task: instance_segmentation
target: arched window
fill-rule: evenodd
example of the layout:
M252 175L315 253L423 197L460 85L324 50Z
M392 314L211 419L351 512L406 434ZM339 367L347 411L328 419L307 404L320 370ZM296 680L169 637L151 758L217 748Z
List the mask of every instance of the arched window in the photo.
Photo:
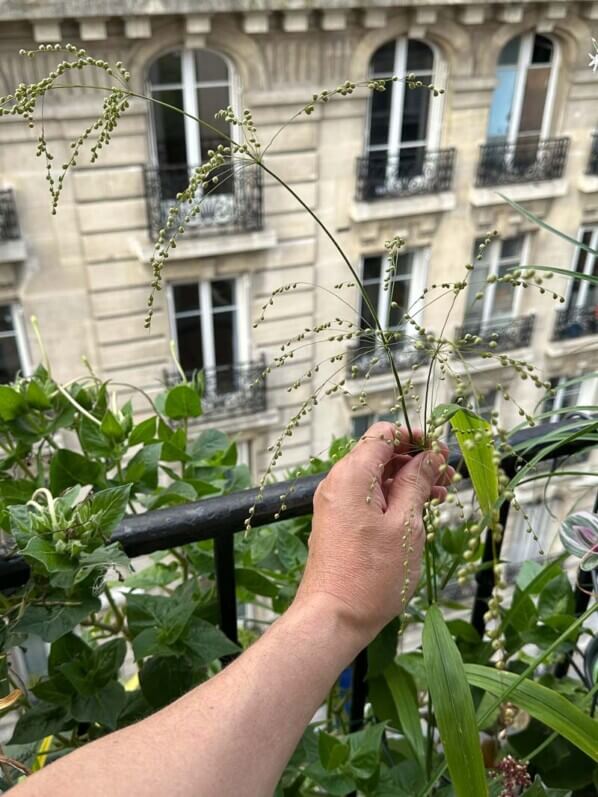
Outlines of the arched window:
M208 50L185 50L166 53L154 62L149 71L150 91L152 98L184 110L187 114L207 121L226 135L230 135L230 124L214 117L214 113L230 105L230 79L228 65L222 57ZM159 167L197 167L207 158L207 151L224 142L217 134L202 127L189 116L184 116L154 103L153 108L154 136L154 156Z
M512 144L520 138L530 138L538 140L549 136L552 110L552 101L556 71L553 67L555 59L555 49L551 40L542 35L531 32L513 39L504 46L499 57L497 69L497 83L492 100L487 131L488 139L503 139Z
M400 38L383 44L374 54L370 63L370 77L377 78L412 75L424 84L423 88L410 89L403 79L388 83L385 91L372 93L370 106L365 158L360 159L357 193L360 199L374 199L380 197L428 193L449 190L451 186L454 150L438 150L440 127L441 100L432 101L430 91L425 87L434 82L438 67L433 49L425 42L414 39Z

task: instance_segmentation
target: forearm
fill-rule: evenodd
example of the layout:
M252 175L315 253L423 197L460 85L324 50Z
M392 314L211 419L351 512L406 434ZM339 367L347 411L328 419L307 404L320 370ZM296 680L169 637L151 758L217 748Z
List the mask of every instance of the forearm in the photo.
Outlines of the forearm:
M109 794L113 797L130 797L133 793L149 797L167 794L179 797L233 797L266 797L271 794L303 731L342 669L352 660L364 642L362 636L345 621L334 604L325 597L317 597L292 607L259 641L218 675L166 708L136 725L110 735L64 758L32 778L16 792L21 796L43 794L50 797L84 794L88 797Z

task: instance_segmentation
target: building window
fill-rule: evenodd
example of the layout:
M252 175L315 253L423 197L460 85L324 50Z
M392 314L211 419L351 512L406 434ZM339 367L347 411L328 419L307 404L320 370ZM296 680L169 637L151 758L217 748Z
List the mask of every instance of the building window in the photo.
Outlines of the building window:
M11 304L2 304L0 308L0 383L8 383L13 381L19 372L28 371L24 331L20 314L20 308Z
M549 380L554 393L547 396L543 403L543 413L552 413L545 421L556 422L563 419L566 415L568 409L578 406L593 406L596 383L596 378L589 375L572 378L567 376L553 377Z
M401 424L400 414L393 413L370 412L365 414L357 415L352 418L352 437L357 440L361 438L373 424L382 421L387 421L394 424Z
M598 285L586 279L570 279L569 284L569 293L567 305L569 310L581 308L595 308L598 304ZM577 274L581 274L598 279L598 260L595 254L581 248L576 248L573 269ZM598 227L581 228L579 237L584 245L596 251L598 246Z
M497 69L497 84L494 91L488 122L488 139L503 139L512 143L523 137L529 137L537 140L549 136L555 80L557 70L553 68L555 61L555 49L551 40L542 35L531 32L513 39L503 47L499 57Z
M374 91L371 96L367 142L367 160L370 183L375 179L380 185L380 192L394 193L395 183L422 175L425 170L427 150L436 146L439 133L439 119L435 122L435 112L430 108L431 92L425 88L419 89L409 89L403 79L388 84L385 92ZM372 78L389 78L395 75L412 74L426 86L434 81L435 60L432 48L424 42L414 39L400 38L385 44L374 53L370 63L370 74Z
M207 121L225 136L230 136L230 125L223 120L213 118L216 112L230 105L230 79L228 65L222 57L210 50L185 50L169 52L159 58L152 64L149 74L150 91L152 98L182 109L186 114ZM161 168L197 167L208 158L207 152L225 141L215 133L204 128L193 119L153 103L154 146L155 156Z
M238 281L230 279L174 284L169 288L173 333L179 361L186 374L190 375L196 371L204 371L207 391L211 388L215 393L227 392L235 389L235 382L238 371L236 367L243 357L239 347L243 336L241 332L238 296L239 288Z
M474 251L474 269L470 272L465 320L467 325L478 325L482 335L485 328L492 327L496 322L503 323L516 315L518 292L510 283L494 282L487 284L488 277L503 277L511 268L519 266L523 261L525 239L523 235L495 241L485 248L482 261L475 259L482 240L476 240ZM483 300L475 298L481 291L484 295Z

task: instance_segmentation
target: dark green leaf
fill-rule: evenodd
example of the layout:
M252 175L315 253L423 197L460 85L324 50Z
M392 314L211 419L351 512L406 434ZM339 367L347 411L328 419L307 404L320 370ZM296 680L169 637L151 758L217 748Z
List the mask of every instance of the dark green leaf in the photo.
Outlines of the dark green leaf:
M203 431L193 443L190 454L193 461L198 463L209 462L218 455L223 455L227 450L229 446L229 440L226 434L213 429Z
M158 484L158 466L160 459L162 448L162 443L152 443L145 446L134 455L128 464L125 470L124 477L125 481L137 483L148 489L152 490L156 488Z
M323 767L328 771L336 769L347 761L350 752L349 745L343 742L338 738L323 731L318 734L318 745L320 760Z
M164 489L149 503L148 508L154 510L165 506L169 506L187 503L197 499L197 494L193 486L185 481L180 480L172 483Z
M186 693L193 684L193 669L190 663L183 657L153 657L144 663L139 676L141 689L146 700L154 709L159 709Z
M101 526L102 535L106 540L115 531L125 514L130 495L131 487L130 483L122 486L112 487L95 493L90 500L90 510L92 515L99 515L98 522Z
M49 541L40 537L31 537L25 547L21 552L26 559L31 561L40 563L48 573L63 571L67 571L73 569L73 561L66 555L57 553L53 544Z
M385 727L384 723L369 725L363 730L349 735L348 740L350 748L350 758L348 764L349 771L355 778L368 779L375 773L379 766L380 758L380 747Z
M526 791L522 793L522 797L571 797L572 791L565 789L555 789L546 787L542 782L540 777L536 776L533 784Z
M239 648L226 637L219 629L207 622L194 617L182 637L183 644L193 653L194 661L200 664L207 664L218 658L240 652Z
M50 490L55 496L65 489L77 484L84 485L96 483L102 474L102 467L99 462L95 462L73 451L66 449L60 449L53 455L50 467Z
M437 606L431 606L426 615L423 634L423 653L428 683L441 738L456 797L485 797L488 792L473 701L459 652Z
M8 422L13 420L26 410L26 402L20 393L11 387L4 385L0 385L0 419Z
M27 403L33 408L41 411L51 409L52 405L50 400L41 386L37 381L32 380L27 384L26 397Z
M98 723L113 730L117 727L119 715L126 703L126 696L124 688L120 683L113 681L90 695L76 694L73 698L70 709L74 718L80 722Z
M253 594L268 597L273 597L277 596L279 590L276 584L257 570L250 568L236 568L235 573L238 586L243 587Z
M384 671L384 677L388 685L400 723L401 728L407 740L415 758L421 769L425 772L425 745L420 720L416 686L414 681L407 671L393 663Z
M388 623L369 645L367 654L368 662L367 679L381 675L394 660L397 653L398 635L400 628L400 621L398 617Z
M201 415L201 401L199 396L192 388L187 385L182 384L170 389L167 394L164 406L164 412L170 418L176 420L193 417L197 417Z
M45 642L53 642L76 627L81 621L100 608L101 604L98 598L90 596L73 605L63 606L29 606L15 627L14 632L40 636Z
M115 441L120 441L125 438L125 433L123 427L109 408L104 415L101 422L100 431L109 439Z
M455 619L447 622L446 625L452 635L465 641L474 644L478 644L482 641L480 635L472 625L464 620L460 619Z
M129 446L132 447L141 443L144 444L149 444L155 439L156 435L157 420L156 416L152 416L142 421L134 427L129 437Z
M14 729L10 744L24 744L38 740L63 730L71 717L64 707L39 703L33 704L19 719Z
M540 595L538 605L538 613L541 618L545 619L553 615L573 614L574 604L574 598L570 583L566 575L562 573L545 585Z

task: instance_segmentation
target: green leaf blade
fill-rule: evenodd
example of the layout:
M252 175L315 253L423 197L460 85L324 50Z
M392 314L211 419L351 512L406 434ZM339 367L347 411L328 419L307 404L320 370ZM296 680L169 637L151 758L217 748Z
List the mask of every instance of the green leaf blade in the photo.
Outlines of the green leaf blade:
M427 678L440 734L456 797L486 797L488 791L473 701L460 654L448 630L438 606L431 606L426 615L423 634L423 652Z

